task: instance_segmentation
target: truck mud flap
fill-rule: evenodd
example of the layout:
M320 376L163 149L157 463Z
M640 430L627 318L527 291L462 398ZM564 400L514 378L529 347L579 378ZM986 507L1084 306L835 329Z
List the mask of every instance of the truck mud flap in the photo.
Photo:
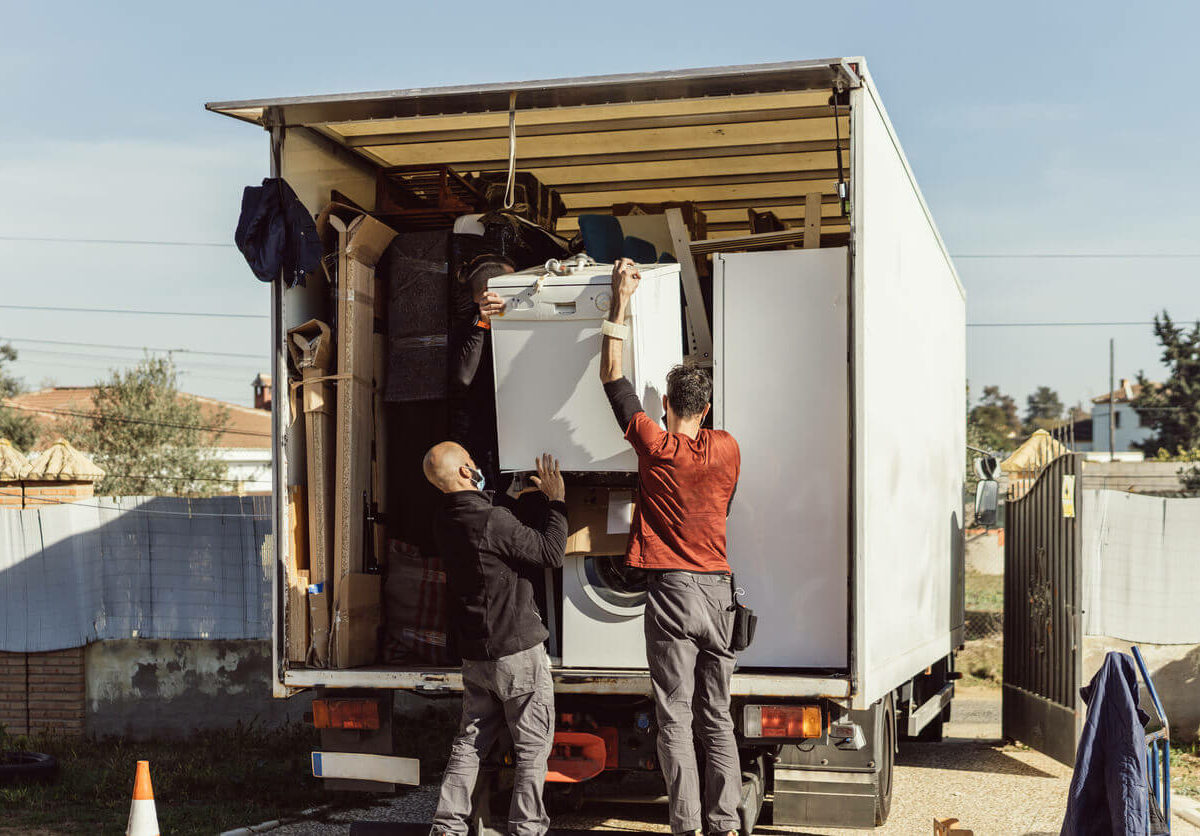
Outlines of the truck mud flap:
M862 772L839 772L802 769L793 769L777 764L774 771L775 783L773 810L775 823L799 822L807 825L874 828L875 824L875 803L877 791L878 773Z

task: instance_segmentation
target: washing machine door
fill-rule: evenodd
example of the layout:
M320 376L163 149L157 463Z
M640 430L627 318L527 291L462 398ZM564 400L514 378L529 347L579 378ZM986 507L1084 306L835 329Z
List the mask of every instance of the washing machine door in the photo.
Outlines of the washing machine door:
M645 571L627 566L624 554L607 556L587 556L577 562L580 583L589 600L602 610L616 616L634 617L643 613L647 595L647 575Z

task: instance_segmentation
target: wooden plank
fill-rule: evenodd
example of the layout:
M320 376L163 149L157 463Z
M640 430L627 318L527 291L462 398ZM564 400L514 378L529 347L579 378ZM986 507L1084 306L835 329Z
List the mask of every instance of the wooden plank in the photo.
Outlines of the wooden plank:
M692 361L704 364L711 364L713 346L711 329L708 319L694 259L687 256L689 252L694 253L690 237L680 209L672 208L665 213L674 251L681 266L681 279L691 332L695 345L695 350L689 357Z
M785 231L768 233L752 234L715 239L708 239L691 243L691 252L695 255L760 248L799 243L803 241L804 233L801 229L790 229Z
M820 247L822 208L822 193L807 193L805 200L803 248L807 249Z
M531 170L557 168L587 168L597 166L647 164L658 164L677 161L690 162L707 159L750 159L761 156L807 154L837 151L837 139L801 142L786 142L732 146L701 147L681 150L631 151L612 153L583 154L572 156L521 157L521 170ZM507 156L489 158L454 160L447 162L460 171L493 170L507 170ZM849 140L841 139L842 151L849 151Z
M632 151L651 152L655 151L770 144L786 142L835 141L833 118L827 119L788 120L719 126L671 127L637 131L525 137L518 143L518 166L524 168L522 160L528 157L568 157L583 154L619 153ZM502 139L486 139L434 142L397 146L368 147L370 151L389 165L416 163L450 164L456 160L508 157L508 141L506 136ZM848 135L849 121L844 116L839 127L843 136Z
M518 119L521 124L573 123L585 120L711 113L717 110L735 112L776 108L828 105L829 90L814 90L698 98L662 99L647 101L544 108L521 107L523 99L518 96ZM507 101L504 109L492 112L427 115L393 119L379 119L331 124L327 128L340 137L419 131L498 127L508 128Z
M676 127L701 127L812 119L833 119L831 107L820 105L805 107L792 107L690 114L662 114L646 116L580 120L573 122L542 124L522 123L518 114L517 139L536 137L564 137L582 134L648 130ZM379 147L438 142L450 142L508 138L510 128L506 124L490 127L473 127L439 130L426 130L346 136L344 142L349 147Z

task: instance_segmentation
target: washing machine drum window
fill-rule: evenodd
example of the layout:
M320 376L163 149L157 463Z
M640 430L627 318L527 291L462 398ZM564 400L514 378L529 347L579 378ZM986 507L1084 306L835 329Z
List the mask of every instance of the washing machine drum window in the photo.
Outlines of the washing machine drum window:
M629 614L640 609L645 603L647 595L647 575L644 570L628 567L624 555L612 556L590 556L583 559L585 589L591 598L606 609L617 614Z

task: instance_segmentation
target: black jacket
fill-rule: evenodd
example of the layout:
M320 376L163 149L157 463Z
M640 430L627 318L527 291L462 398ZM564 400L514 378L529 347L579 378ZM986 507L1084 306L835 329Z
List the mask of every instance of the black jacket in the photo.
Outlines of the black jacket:
M562 566L567 538L566 504L540 500L540 526L526 525L510 510L507 496L495 497L477 490L446 494L434 522L434 535L440 550L450 593L450 620L457 632L462 658L473 660L493 660L525 650L544 642L549 635L540 617L531 582L523 573L538 568Z
M288 287L305 284L305 275L316 271L320 266L323 250L314 220L286 181L276 178L266 178L260 187L248 187L244 189L241 212L235 232L235 242L255 274L262 281L270 283L282 275Z
M1111 834L1143 834L1149 832L1146 726L1149 716L1139 706L1139 678L1133 657L1110 651L1091 682L1080 691L1087 706L1087 715L1080 736L1066 812L1061 832L1062 836L1107 836Z

